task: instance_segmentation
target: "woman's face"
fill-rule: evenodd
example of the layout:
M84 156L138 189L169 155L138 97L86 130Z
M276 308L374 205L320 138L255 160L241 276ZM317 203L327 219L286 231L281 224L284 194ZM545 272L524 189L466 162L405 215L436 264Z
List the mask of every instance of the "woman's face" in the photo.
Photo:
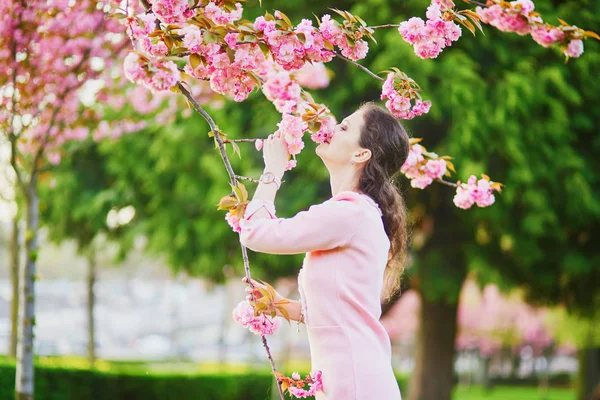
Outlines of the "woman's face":
M323 161L327 167L349 164L352 159L358 164L363 160L367 152L370 158L370 151L359 146L360 133L364 123L363 110L358 110L344 119L334 127L334 133L331 139L330 143L322 143L317 146L316 153Z

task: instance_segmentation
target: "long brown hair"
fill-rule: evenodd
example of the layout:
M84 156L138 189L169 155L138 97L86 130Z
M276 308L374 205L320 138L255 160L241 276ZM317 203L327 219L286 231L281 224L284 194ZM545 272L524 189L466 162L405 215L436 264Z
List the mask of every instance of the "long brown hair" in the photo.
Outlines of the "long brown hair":
M366 102L360 108L363 112L364 122L360 135L359 142L360 146L371 151L371 157L363 169L359 181L359 190L369 196L378 203L382 212L385 231L390 241L390 251L384 277L384 287L382 297L384 301L389 300L399 289L407 251L407 241L408 237L406 220L407 214L404 200L398 188L393 181L407 157L409 150L409 137L403 125L386 109L373 102Z

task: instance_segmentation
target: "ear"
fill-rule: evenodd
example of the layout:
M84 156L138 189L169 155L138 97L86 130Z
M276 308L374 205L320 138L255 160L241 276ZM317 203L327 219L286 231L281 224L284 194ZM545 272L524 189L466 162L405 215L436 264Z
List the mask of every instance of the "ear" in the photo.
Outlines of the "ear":
M360 151L354 154L352 158L356 164L366 163L370 158L371 158L372 154L371 150L367 149L361 149Z

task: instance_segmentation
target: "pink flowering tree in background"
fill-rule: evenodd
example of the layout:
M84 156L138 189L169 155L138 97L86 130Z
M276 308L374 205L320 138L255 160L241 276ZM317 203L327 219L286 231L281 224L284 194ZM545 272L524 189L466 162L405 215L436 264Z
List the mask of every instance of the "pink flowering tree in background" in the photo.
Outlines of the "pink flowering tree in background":
M190 84L198 80L208 82L212 91L242 103L254 90L261 91L282 116L277 130L285 140L289 154L288 170L297 166L296 156L304 149L303 138L306 132L315 143L328 143L333 135L336 119L326 105L315 102L307 89L316 87L304 78L309 64L313 70L324 70L322 65L337 57L349 62L382 83L381 99L390 112L400 119L411 119L428 113L433 104L423 99L419 85L406 74L394 67L384 72L382 77L357 62L368 54L370 40L376 44L374 33L376 29L397 28L403 39L414 46L416 55L422 58L433 58L460 38L463 26L472 33L482 29L482 22L503 31L530 34L535 41L546 47L551 45L560 47L568 58L579 57L582 51L582 40L592 37L599 39L596 34L562 22L560 26L554 27L544 22L529 0L483 3L467 1L478 8L459 10L451 0L434 0L426 12L426 21L416 17L397 25L370 26L358 16L336 9L316 20L304 19L295 25L282 11L268 12L252 21L243 18L243 3L230 0L144 0L114 4L110 16L121 21L132 43L132 50L124 60L125 76L155 93L171 90L182 93L194 109L203 116L210 126L209 136L213 138L229 175L232 193L222 198L219 208L227 211L226 219L234 231L240 232L239 225L248 202L248 194L240 180L257 181L253 178L236 175L227 156L227 144L240 156L239 142L254 142L256 150L262 149L262 139L233 139L222 131L190 92ZM466 210L474 205L485 207L495 203L494 192L499 192L502 186L482 173L480 180L473 174L466 183L445 180L455 170L450 157L430 152L420 143L422 139L412 139L409 157L401 170L414 188L423 189L435 181L455 188L454 204ZM259 316L259 309L251 315L247 304L241 303L234 313L235 320L261 335L273 372L277 374L265 337L274 331L270 321ZM250 270L246 248L241 246L246 276L250 282ZM313 80L314 85L326 85L328 78ZM263 301L270 304L274 300L265 292ZM278 388L283 399L283 391L281 383ZM269 308L271 315L277 307Z
M75 2L63 1L33 2L5 1L0 4L0 129L10 147L10 161L14 175L16 188L23 203L26 219L25 245L27 258L20 274L19 300L17 362L15 390L17 399L32 399L34 395L33 340L36 264L38 253L39 204L38 183L49 176L53 166L69 153L70 143L106 139L115 139L126 133L140 130L151 121L162 124L172 121L182 105L178 97L169 92L151 94L146 88L134 85L124 78L122 61L129 50L129 41L118 21L106 18L107 5L99 1L84 0ZM214 99L214 92L205 84L200 82L192 86L191 91L203 104ZM120 114L119 120L110 116ZM124 113L124 107L132 107Z
M534 357L539 357L559 343L563 350L569 348L569 342L561 339L554 326L564 316L549 318L557 312L544 308L536 308L525 303L518 292L502 293L496 285L490 284L481 289L473 279L467 279L462 287L458 311L458 335L455 343L457 351L466 351L475 350L481 358L488 359L497 354L503 349L511 349L516 356L524 347L529 347ZM419 328L418 316L420 305L420 299L416 290L410 290L402 295L400 299L381 320L393 343L413 345Z

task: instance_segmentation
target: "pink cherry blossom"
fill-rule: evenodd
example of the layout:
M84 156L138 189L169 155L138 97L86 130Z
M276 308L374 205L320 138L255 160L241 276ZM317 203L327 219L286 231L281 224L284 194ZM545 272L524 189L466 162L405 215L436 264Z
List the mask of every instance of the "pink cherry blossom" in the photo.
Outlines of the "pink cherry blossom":
M236 9L229 12L224 11L221 7L217 6L214 2L209 2L204 9L204 15L212 20L218 24L225 25L241 19L243 9L240 3L235 4Z
M321 124L319 130L315 133L311 133L311 138L314 142L319 143L329 143L334 133L334 129L336 122L335 117L329 115L319 120Z
M241 232L240 219L237 215L233 214L230 212L228 212L225 217L225 218L227 222L231 227L234 232L238 232L239 233Z
M247 300L244 300L239 303L237 307L233 311L233 316L234 320L250 330L253 333L262 336L271 335L277 331L281 324L280 320L276 318L272 319L261 312L258 316L254 316L254 309Z
M343 32L341 27L339 23L333 19L332 19L330 15L326 14L322 16L321 23L319 26L319 30L323 35L324 38L334 44L339 42L343 37Z
M405 92L399 93L395 87L395 82L396 76L394 72L390 72L387 77L382 87L382 91L380 98L383 100L387 99L385 106L395 117L402 119L411 119L415 117L429 112L431 105L429 101L424 102L418 99L415 100L415 104L411 106L411 96L415 96L409 92Z
M414 46L414 50L415 54L422 58L436 58L445 47L449 46L461 36L462 32L461 27L452 21L442 19L442 3L433 1L428 8L426 13L427 21L423 21L421 18L413 17L408 20L401 23L398 30L405 41ZM411 116L411 113L406 114Z
M446 172L446 161L443 159L432 159L427 161L425 165L425 171L430 178L434 179L441 179Z
M493 193L498 188L492 186L492 182L487 179L483 178L479 180L473 175L471 175L467 183L459 183L456 194L454 198L454 202L457 207L464 209L469 209L473 204L477 204L480 207L485 207L495 203L495 197Z
M295 102L299 99L301 91L300 85L290 77L290 73L286 71L281 71L276 73L271 74L262 87L263 92L267 98L272 101L279 100L290 100Z
M290 159L287 164L285 170L290 170L296 167L297 165L297 160L295 159Z
M182 41L185 47L192 53L200 53L200 45L203 43L202 32L196 25L192 25L190 24L181 29L180 32L184 37Z
M258 139L256 140L255 141L255 147L257 151L260 151L262 149L263 145L263 141L262 139Z
M320 62L314 63L306 62L301 69L294 73L296 79L301 86L310 89L319 89L327 87L329 85L330 79L326 68L324 63Z
M549 28L543 25L539 25L531 30L531 35L534 41L544 47L548 47L564 39L564 32L560 30L553 27Z
M566 49L564 50L564 54L568 56L568 57L575 58L579 57L583 52L584 48L582 40L576 39L578 40L571 40L568 45Z
M152 10L155 16L162 22L168 24L174 24L182 22L191 16L189 9L189 4L187 0L152 0Z

